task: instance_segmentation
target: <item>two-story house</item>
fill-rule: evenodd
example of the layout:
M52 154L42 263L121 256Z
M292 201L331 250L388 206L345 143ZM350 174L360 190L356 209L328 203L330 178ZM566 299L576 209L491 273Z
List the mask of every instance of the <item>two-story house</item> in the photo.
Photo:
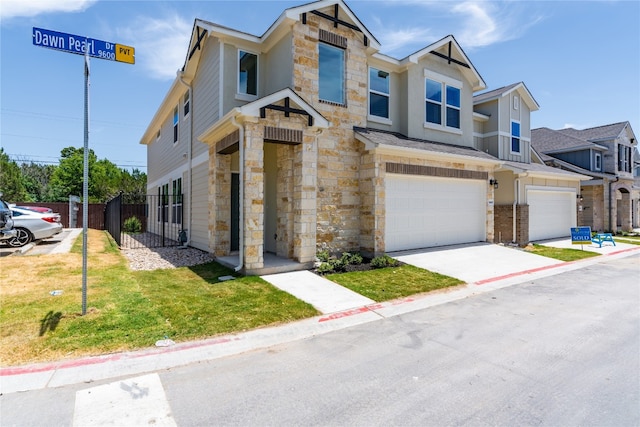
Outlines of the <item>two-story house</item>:
M532 130L532 141L534 150L545 164L590 176L591 180L581 183L579 213L580 225L589 226L595 231L611 231L622 230L627 231L640 226L638 215L638 193L634 189L634 177L633 166L637 140L628 121L580 130L569 128L557 130L542 128Z
M150 194L182 193L179 212L191 246L212 252L219 259L249 274L264 273L274 257L291 261L286 268L309 268L319 249L337 253L354 250L372 256L393 251L473 242L516 241L528 243L530 212L526 212L527 199L549 186L571 194L575 203L581 176L542 165L531 165L529 155L530 134L529 113L538 107L522 83L511 88L509 100L516 95L523 100L515 113L502 106L505 96L492 93L473 99L487 85L453 36L448 36L401 60L380 53L380 44L342 0L322 0L285 10L263 35L256 36L199 19L195 21L185 63L142 138L148 149L148 186ZM570 234L564 216L561 230L553 229L554 237ZM172 221L171 215L160 218L151 208L149 221ZM494 221L497 215L505 224L496 237ZM503 204L518 210L517 215L505 211ZM555 225L534 215L545 227ZM514 189L514 179L523 190L522 195ZM508 117L517 117L518 131Z

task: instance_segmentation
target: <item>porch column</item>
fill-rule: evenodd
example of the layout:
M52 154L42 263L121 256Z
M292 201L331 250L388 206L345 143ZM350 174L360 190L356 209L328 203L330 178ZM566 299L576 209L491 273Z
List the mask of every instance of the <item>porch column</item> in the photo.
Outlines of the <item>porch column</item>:
M244 238L244 268L249 271L263 268L264 262L263 254L264 244L264 139L263 126L258 126L257 121L245 122L245 139L239 143L244 144L244 171L242 183L244 187L244 201L243 206L244 224L241 228Z
M317 207L317 135L312 131L306 130L303 137L303 143L295 147L294 168L294 202L293 251L294 259L301 263L314 261L316 255Z

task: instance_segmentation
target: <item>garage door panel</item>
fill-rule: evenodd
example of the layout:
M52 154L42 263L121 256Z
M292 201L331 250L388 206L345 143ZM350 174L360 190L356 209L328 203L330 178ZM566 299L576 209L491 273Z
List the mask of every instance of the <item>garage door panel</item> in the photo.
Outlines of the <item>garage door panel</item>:
M386 222L385 245L387 251L410 249L482 241L486 241L486 182L479 180L470 180L388 174L386 180Z
M533 241L556 238L565 237L570 235L570 229L576 226L576 215L575 192L569 191L535 190L527 190L527 202L529 206L529 240Z

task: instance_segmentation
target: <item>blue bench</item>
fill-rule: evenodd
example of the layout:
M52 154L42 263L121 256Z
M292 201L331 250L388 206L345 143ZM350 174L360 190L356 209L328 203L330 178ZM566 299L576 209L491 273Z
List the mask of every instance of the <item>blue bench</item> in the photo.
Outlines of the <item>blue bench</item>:
M615 246L616 246L615 242L611 233L596 233L592 238L592 242L598 244L601 249L603 243L606 242L610 242Z

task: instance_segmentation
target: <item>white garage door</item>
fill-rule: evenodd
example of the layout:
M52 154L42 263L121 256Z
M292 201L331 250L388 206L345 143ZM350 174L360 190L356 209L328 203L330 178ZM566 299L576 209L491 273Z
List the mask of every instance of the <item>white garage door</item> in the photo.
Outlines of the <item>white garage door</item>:
M385 187L386 197L385 247L387 252L481 241L486 241L486 197L487 181L387 174Z
M529 240L532 241L571 236L571 227L576 227L576 193L569 191L527 190L527 201L529 205Z

